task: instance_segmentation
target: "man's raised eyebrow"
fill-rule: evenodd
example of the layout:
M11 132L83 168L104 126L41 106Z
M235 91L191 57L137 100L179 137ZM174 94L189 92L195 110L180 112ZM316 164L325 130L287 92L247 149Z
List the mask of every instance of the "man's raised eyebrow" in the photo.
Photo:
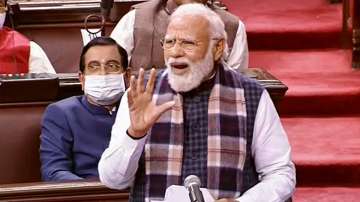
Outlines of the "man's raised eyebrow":
M167 40L172 39L170 40L177 38L174 36L165 35L164 38L165 39L169 39Z
M169 37L165 36L164 39L167 40L174 40L174 39L182 41L195 41L195 39L194 38L186 37L177 37L179 38L170 36Z
M100 61L94 60L89 61L87 64L96 63L100 64Z
M119 60L113 59L109 59L111 60L106 61L106 63L112 62L121 63L121 61Z

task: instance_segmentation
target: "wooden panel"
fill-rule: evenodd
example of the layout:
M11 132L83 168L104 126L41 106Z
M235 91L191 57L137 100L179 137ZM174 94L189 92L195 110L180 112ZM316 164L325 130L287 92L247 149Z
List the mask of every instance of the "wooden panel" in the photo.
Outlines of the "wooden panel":
M9 2L11 12L13 15L14 21L16 26L21 25L45 24L68 23L83 23L86 17L90 14L100 14L100 1L88 0L89 1L73 2L75 1L65 2L24 2L20 4ZM111 9L109 21L113 23L117 23L121 18L125 14L129 11L131 6L138 3L144 2L144 0L123 0L119 1L115 0L114 3L113 8Z
M288 89L288 87L275 77L265 70L264 70L260 68L249 68L243 71L243 73L247 76L251 78L256 79L269 93L273 102L275 103L276 108L283 97Z
M29 103L18 103L0 104L0 126L1 130L0 135L0 158L2 162L0 164L0 184L6 183L29 182L40 181L39 139L41 118L44 111L49 102L31 102Z
M39 73L41 74L0 74L0 103L26 102L37 101L48 101L55 100L58 93L59 81L58 77L53 74Z
M58 93L57 100L60 100L69 97L78 95L82 95L83 93L79 79L77 73L64 73L62 74L57 74L59 77L59 89Z
M265 70L258 68L250 68L243 71L243 74L251 78L255 79L266 89L267 89L275 105L277 106L285 94L288 89L288 87L275 77ZM77 74L59 74L60 78L60 83L59 98L64 98L73 95L77 95L82 94L80 83L77 77Z
M0 185L0 201L25 202L68 202L72 201L81 202L110 202L114 201L119 202L123 202L128 201L129 193L128 195L128 190L118 191L120 190L112 190L106 187L99 182L77 181L79 182L53 183L38 182L36 183L22 183L16 184Z

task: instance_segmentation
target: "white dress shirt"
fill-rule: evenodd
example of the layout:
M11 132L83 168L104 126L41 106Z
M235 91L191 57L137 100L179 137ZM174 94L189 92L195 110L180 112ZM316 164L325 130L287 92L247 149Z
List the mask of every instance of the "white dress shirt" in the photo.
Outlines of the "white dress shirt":
M133 9L125 15L122 18L118 23L112 32L110 36L112 38L121 46L127 51L129 57L129 61L130 61L132 53L134 46L134 38L133 34L134 30L135 17L136 9ZM235 39L231 51L230 51L227 59L227 63L231 68L236 69L240 69L240 70L248 68L248 56L249 58L247 39L245 29L245 25L239 20L239 24Z
M255 120L251 154L254 158L256 170L259 174L260 182L250 189L237 199L242 202L282 202L289 198L293 193L296 184L295 169L294 165L291 160L291 149L285 132L281 124L279 117L267 91L264 91L260 100ZM122 98L115 122L112 129L112 134L109 146L103 153L98 166L100 179L102 183L111 188L118 189L125 189L133 184L138 166L138 162L146 142L147 136L139 140L135 140L129 137L126 132L130 125L129 111L127 97L127 92Z
M46 54L40 46L36 43L32 41L30 41L30 47L29 66L29 73L51 73L55 74L56 73L53 67Z

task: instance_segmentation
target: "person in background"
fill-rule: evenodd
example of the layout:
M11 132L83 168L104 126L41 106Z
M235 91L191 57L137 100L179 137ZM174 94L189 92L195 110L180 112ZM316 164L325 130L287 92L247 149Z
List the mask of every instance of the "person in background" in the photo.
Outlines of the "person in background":
M101 155L104 150L108 145L119 102L125 89L126 72L128 64L126 51L121 47L112 39L108 37L100 37L92 40L84 47L81 54L79 78L85 95L71 97L52 104L48 106L44 114L42 122L40 153L42 179L45 181L61 181L76 180L92 178L98 178L97 166Z
M12 29L5 26L4 25L6 14L7 9L5 0L0 0L0 74L32 73L56 73L52 65L47 56L40 46L34 42L29 40L27 37L16 31Z
M158 68L163 68L165 64L162 55L162 48L159 42L164 37L170 16L178 6L187 3L201 3L206 5L218 14L225 23L225 28L227 33L226 54L224 58L230 67L239 71L248 68L248 48L245 27L243 23L235 16L230 13L211 4L207 4L208 0L151 0L134 6L134 9L127 13L119 22L114 29L110 36L118 42L123 47L127 50L129 56L130 66L133 73L137 73L140 67L148 70L153 67Z
M226 44L226 34L224 24L217 14L202 4L186 4L179 7L171 16L163 44L166 69L161 71L156 75L155 69L151 70L150 77L144 87L144 70L140 69L138 78L132 77L127 95L122 99L113 129L109 146L104 152L99 163L99 176L102 183L111 188L120 189L131 187L130 201L138 202L164 199L166 189L172 185L181 185L189 174L198 176L202 184L218 202L284 202L294 193L296 183L295 168L291 158L291 148L277 112L267 91L256 81L235 72L224 61L224 48Z

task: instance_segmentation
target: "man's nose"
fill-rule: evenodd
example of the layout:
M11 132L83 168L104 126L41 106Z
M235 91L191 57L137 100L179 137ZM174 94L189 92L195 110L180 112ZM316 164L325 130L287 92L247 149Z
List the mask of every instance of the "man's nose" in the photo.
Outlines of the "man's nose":
M109 73L107 72L106 69L105 65L102 64L100 68L98 73L101 75L105 75Z
M180 43L175 43L173 47L169 50L170 56L175 58L184 56L185 52Z

